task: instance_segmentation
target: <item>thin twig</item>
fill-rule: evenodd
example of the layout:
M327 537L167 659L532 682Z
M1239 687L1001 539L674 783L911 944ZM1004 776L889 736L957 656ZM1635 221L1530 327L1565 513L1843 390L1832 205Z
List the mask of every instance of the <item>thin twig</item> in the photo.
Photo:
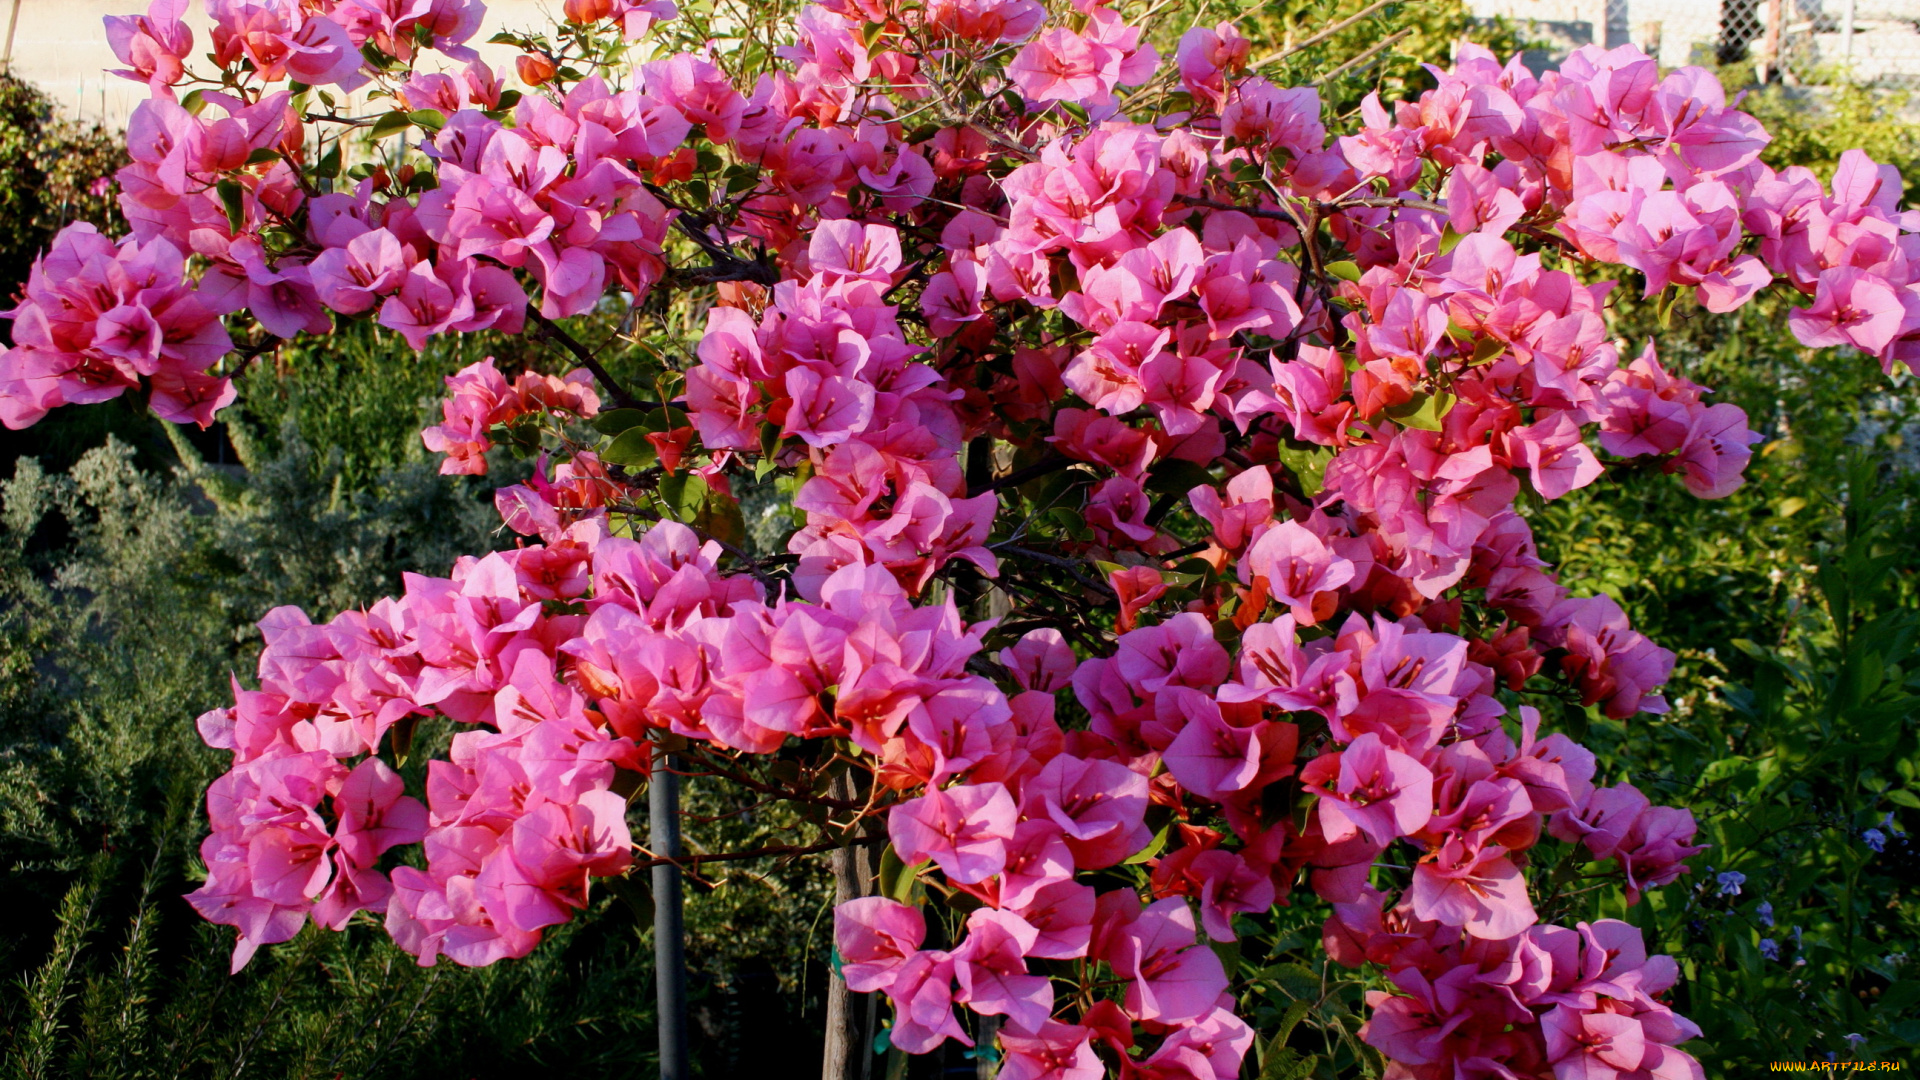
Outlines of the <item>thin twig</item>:
M974 497L984 493L1022 485L1034 479L1081 464L1078 460L1061 456L1052 456L994 479L986 485L968 490L968 497Z
M1330 209L1342 209L1353 206L1401 209L1416 209L1447 214L1447 207L1429 201L1405 198L1369 197L1367 198L1346 199L1323 205Z
M674 227L698 247L713 261L711 266L675 270L680 279L702 284L710 284L728 281L745 281L771 287L779 282L778 269L759 258L748 259L740 257L727 245L711 238L703 230L714 226L712 215L681 206L675 202L667 191L653 184L646 184L649 191L676 212L673 217Z
M1250 66L1249 70L1255 70L1284 60L1314 46L1377 12L1396 0L1377 0L1373 4L1297 44L1265 58Z
M1317 86L1330 82L1365 63L1376 55L1405 38L1412 32L1412 28L1406 28L1391 35L1360 53L1308 85Z
M1082 569L1083 563L1079 560L1048 554L1012 544L989 545L995 552L1004 552L1022 558L1067 570L1082 585L1114 596L1114 589L1107 582L1087 576Z
M688 528L703 540L714 543L743 563L751 574L767 589L770 595L778 595L779 583L767 573L759 559L743 549L695 525L687 524ZM669 519L657 512L630 502L623 501L608 508L647 520L657 522Z
M881 834L873 836L856 838L848 841L829 841L808 845L773 845L742 851L680 856L676 858L654 856L648 849L636 845L636 849L648 858L634 862L633 869L648 869L656 866L671 865L686 869L706 863L736 861L770 857L794 857L839 849L843 847L867 846L888 841L888 836Z
M706 767L704 772L679 771L679 775L686 776L710 775L726 779L756 792L777 797L792 802L803 802L839 810L865 810L869 804L857 803L776 786L758 780L744 773L723 766L710 756L701 753L698 760Z

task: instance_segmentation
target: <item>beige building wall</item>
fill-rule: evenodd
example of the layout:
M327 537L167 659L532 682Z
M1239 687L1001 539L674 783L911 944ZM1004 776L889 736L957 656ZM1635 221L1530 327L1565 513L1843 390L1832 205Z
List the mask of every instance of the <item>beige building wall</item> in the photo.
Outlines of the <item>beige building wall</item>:
M148 96L143 85L105 73L120 66L107 43L102 20L107 15L143 13L147 0L0 0L0 33L4 33L4 20L18 10L11 59L12 73L40 87L69 114L86 121L122 127L133 108ZM523 29L551 21L546 12L558 13L561 0L492 0L481 30L472 43L494 70L512 80L512 48L485 44L485 39L504 29ZM191 0L186 20L195 32L194 54L202 70L209 66L203 56L212 49L209 25L200 0Z

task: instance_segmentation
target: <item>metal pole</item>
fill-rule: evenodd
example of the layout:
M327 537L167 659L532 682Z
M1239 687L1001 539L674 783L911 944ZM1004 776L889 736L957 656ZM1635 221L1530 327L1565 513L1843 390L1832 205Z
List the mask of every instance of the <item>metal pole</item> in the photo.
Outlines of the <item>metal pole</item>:
M652 883L655 905L654 928L658 1009L658 1031L661 1080L691 1080L686 1012L686 979L684 949L682 871L677 865L663 864L652 867ZM679 767L677 760L660 751L655 757L649 792L649 818L650 848L656 857L677 859L682 853L679 826L679 776L673 770Z

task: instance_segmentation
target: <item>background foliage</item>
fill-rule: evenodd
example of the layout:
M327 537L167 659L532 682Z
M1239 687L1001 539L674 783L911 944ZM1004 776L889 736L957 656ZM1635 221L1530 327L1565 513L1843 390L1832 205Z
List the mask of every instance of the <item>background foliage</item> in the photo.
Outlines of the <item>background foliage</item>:
M223 699L227 672L248 677L257 617L288 602L321 616L398 589L401 571L444 573L455 556L500 544L488 484L437 476L416 439L448 372L491 353L506 370L568 366L534 338L446 343L418 357L366 326L266 358L242 379L240 419L189 436L120 403L64 412L6 443L0 526L0 901L16 920L0 944L0 1021L8 1076L504 1076L563 1066L581 1076L646 1074L652 1049L651 944L644 912L606 892L527 960L480 970L415 968L371 925L305 935L229 978L227 932L202 924L178 898L195 884L199 794L222 761L196 737L191 717ZM1693 807L1710 848L1690 875L1630 910L1615 889L1584 890L1577 861L1563 862L1559 918L1630 917L1686 968L1676 1007L1706 1031L1693 1050L1713 1075L1733 1075L1777 1059L1897 1057L1920 1042L1920 746L1920 580L1920 411L1911 381L1884 376L1858 354L1805 351L1788 336L1777 297L1717 318L1679 304L1664 328L1631 281L1616 294L1614 329L1633 349L1657 334L1666 363L1743 407L1769 439L1734 498L1702 503L1661 473L1611 471L1608 481L1532 513L1542 551L1570 581L1615 595L1642 630L1680 654L1669 715L1614 722L1560 700L1534 702L1601 753L1604 782L1632 781L1657 801ZM735 864L689 894L697 1062L704 1076L814 1072L826 981L828 884L823 863ZM1319 81L1332 117L1349 117L1366 92L1413 97L1462 31L1506 54L1526 44L1505 27L1474 27L1460 3L1194 1L1156 5L1163 55L1193 22L1237 19L1280 84ZM1353 1037L1366 980L1326 964L1317 943L1325 908L1305 894L1260 923L1227 958L1261 1038L1260 1075L1374 1076L1379 1061ZM0 79L0 276L10 293L51 231L76 216L111 225L109 200L88 186L114 167L115 139L61 124L32 88ZM1899 101L1853 89L1819 94L1764 87L1745 102L1776 136L1766 160L1828 171L1849 146L1899 165L1920 192L1920 133ZM778 844L797 821L696 784L688 794L691 849ZM737 27L726 62L748 72L765 62L786 3L695 0L682 33ZM788 527L776 490L745 498L755 543L775 550ZM1365 19L1294 52L1321 31L1371 7ZM501 457L495 477L526 467Z

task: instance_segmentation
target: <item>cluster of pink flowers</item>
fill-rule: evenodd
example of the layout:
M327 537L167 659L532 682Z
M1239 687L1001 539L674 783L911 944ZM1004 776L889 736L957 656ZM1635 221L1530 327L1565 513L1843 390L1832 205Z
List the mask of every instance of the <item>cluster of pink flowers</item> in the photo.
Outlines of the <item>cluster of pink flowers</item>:
M497 425L546 426L567 455L496 501L525 542L319 627L287 609L267 617L259 685L200 723L235 764L210 793L203 914L239 929L236 968L260 945L368 910L423 964L516 958L586 902L588 881L632 866L623 794L667 738L742 757L832 738L865 768L906 888L842 906L834 933L848 986L892 999L892 1044L915 1053L972 1036L963 1012L997 1017L1009 1078L1204 1080L1237 1076L1253 1039L1213 950L1303 886L1331 905L1329 954L1388 972L1364 1035L1404 1078L1700 1076L1680 1044L1695 1031L1660 1002L1676 972L1623 923L1542 926L1525 872L1544 836L1610 868L1631 901L1686 872L1695 826L1687 810L1657 806L1508 696L1554 682L1613 719L1660 712L1673 661L1607 597L1576 597L1550 573L1516 504L1525 491L1554 500L1597 481L1610 458L1655 462L1703 498L1735 490L1757 439L1741 411L1607 333L1608 291L1543 262L1541 250L1638 271L1650 298L1688 289L1709 312L1734 311L1780 276L1813 299L1790 323L1807 345L1843 344L1920 369L1920 283L1896 174L1850 152L1831 185L1757 161L1768 136L1699 68L1662 75L1638 49L1583 48L1543 77L1467 44L1417 102L1366 101L1356 133L1330 139L1317 93L1250 75L1250 42L1229 24L1189 31L1174 56L1183 112L1141 124L1162 59L1101 0L1056 26L1037 0L831 0L798 15L779 70L737 88L704 51L644 63L632 88L526 46L517 103L465 47L480 18L474 0L240 0L209 4L228 91L176 99L192 44L177 0L156 0L148 16L108 20L115 53L154 94L135 114L119 188L134 235L118 244L76 225L34 271L0 373L0 420L22 427L55 406L145 387L161 416L207 424L233 391L207 370L233 347L222 319L244 310L267 336L329 332L335 318L371 318L410 341L569 317L662 281L668 227L678 224L723 280L666 431L644 429L668 475L687 463L717 504L743 461L797 474L790 574L776 590L720 568L728 547L656 515L654 495L566 425L601 409L586 373L506 381L489 360L451 377L443 422L422 433L449 473L481 473ZM943 582L998 577L1041 511L1072 518L1038 556L1117 609L1109 641L967 623ZM375 82L405 114L405 151L348 189L308 142L328 122L277 81L348 88ZM662 0L568 0L573 32L636 40L675 12ZM431 714L461 726L417 800L391 766ZM1010 465L1054 478L1052 504L1004 521ZM955 931L916 906L934 894L970 912ZM413 70L422 46L469 63L454 74ZM1311 800L1302 818L1270 813L1275 784ZM1129 859L1144 865L1146 892L1111 885ZM973 94L972 120L945 119L944 102ZM1172 593L1174 557L1207 564ZM1069 690L1085 724L1055 717Z
M443 423L422 430L422 441L429 451L446 454L439 471L447 475L484 475L488 469L485 454L493 445L489 434L495 426L509 424L529 414L537 413L591 419L600 412L600 399L593 387L593 374L581 368L560 377L542 375L528 369L509 385L490 357L444 379L451 394L442 402Z
M220 318L244 310L265 333L279 338L330 332L333 317L369 314L420 350L434 334L522 329L528 294L515 269L540 288L540 312L555 319L591 309L611 287L643 294L661 274L660 246L671 218L645 185L691 130L681 112L637 91L612 92L599 80L580 82L561 102L525 98L510 123L484 112L502 107L503 84L464 44L478 28L482 7L472 0L404 4L351 0L330 4L245 0L209 4L215 60L238 79L235 92L199 90L186 100L176 98L193 37L177 0L156 0L149 15L109 18L109 38L129 77L147 82L154 95L135 109L127 132L131 163L116 175L132 234L119 261L132 269L131 281L93 283L112 247L81 224L63 231L42 267L63 273L78 263L87 300L60 304L42 288L19 310L21 351L5 359L5 422L21 428L58 404L101 400L133 385L146 385L162 418L204 424L233 397L225 380L202 373L232 347ZM278 81L356 89L378 74L362 50L410 61L422 43L470 63L458 76L420 73L390 87L394 104L442 118L421 148L434 163L433 185L408 184L418 170L366 178L348 192L318 194L301 172L309 166L308 128L290 90L268 91ZM96 330L76 326L92 307L107 321ZM197 285L186 282L187 256L200 265ZM150 289L151 300L117 294Z
M232 402L235 394L228 380L205 372L232 348L218 302L184 278L186 261L181 249L164 239L116 244L83 222L64 228L50 251L35 263L20 304L12 311L14 347L0 355L0 422L15 431L32 425L53 408L69 403L99 403L145 385L151 409L166 421L208 423L215 411Z
M1673 286L1693 288L1701 305L1711 312L1735 311L1779 275L1815 301L1789 319L1794 334L1809 347L1847 345L1920 373L1920 272L1908 267L1920 216L1898 208L1903 182L1896 167L1874 163L1859 149L1844 153L1829 188L1802 166L1777 172L1757 160L1769 137L1755 119L1731 106L1717 80L1700 68L1683 68L1661 77L1656 62L1632 46L1578 49L1557 71L1535 78L1515 60L1503 67L1485 50L1464 49L1437 89L1389 114L1371 99L1363 132L1340 142L1344 155L1361 177L1410 187L1424 159L1454 167L1445 190L1449 224L1460 235L1491 224L1501 232L1546 208L1581 255L1641 271L1649 298ZM1491 171L1481 167L1489 150L1502 159Z
M1382 911L1382 894L1367 889L1355 900L1337 905L1323 937L1330 957L1351 967L1372 963L1384 968L1396 992L1369 991L1368 1004L1375 1010L1361 1034L1410 1078L1500 1074L1612 1080L1617 1077L1700 1077L1699 1065L1675 1045L1700 1035L1698 1028L1658 999L1678 981L1679 967L1671 957L1647 955L1638 929L1618 919L1579 924L1577 929L1542 925L1500 940L1471 937L1414 915L1404 904Z
M719 552L676 523L661 524L637 540L609 536L598 518L576 523L558 543L462 560L450 579L409 575L405 594L314 627L298 609L280 608L264 619L258 691L236 690L236 704L199 718L207 742L234 751L234 767L208 794L214 832L203 848L210 878L190 899L208 919L239 928L235 970L262 944L289 939L308 918L337 929L357 910L384 913L394 940L428 966L442 953L467 966L527 955L545 929L585 904L588 877L621 873L632 861L624 797L612 790L617 770L648 772L643 725L634 723L642 682L617 676L637 668L632 652L662 636L714 621L758 594L751 579L722 577L713 565ZM399 751L422 716L433 712L462 725L447 759L429 762L425 805L401 794L401 780L378 754ZM425 870L400 865L389 876L374 867L383 851L424 841ZM553 606L578 604L585 613L558 613Z
M794 581L806 593L842 565L884 565L915 593L953 557L965 558L992 574L997 561L983 546L999 505L991 493L968 497L958 458L963 428L951 404L954 394L935 369L911 359L916 355L883 295L901 269L899 235L888 226L831 221L822 223L796 258L805 264L804 276L777 285L758 325L746 310L723 305L711 309L698 353L702 363L688 375L687 406L707 448L758 448L760 424L777 422L781 436L797 438L814 456L815 471L794 500L809 522L790 543L800 562Z

